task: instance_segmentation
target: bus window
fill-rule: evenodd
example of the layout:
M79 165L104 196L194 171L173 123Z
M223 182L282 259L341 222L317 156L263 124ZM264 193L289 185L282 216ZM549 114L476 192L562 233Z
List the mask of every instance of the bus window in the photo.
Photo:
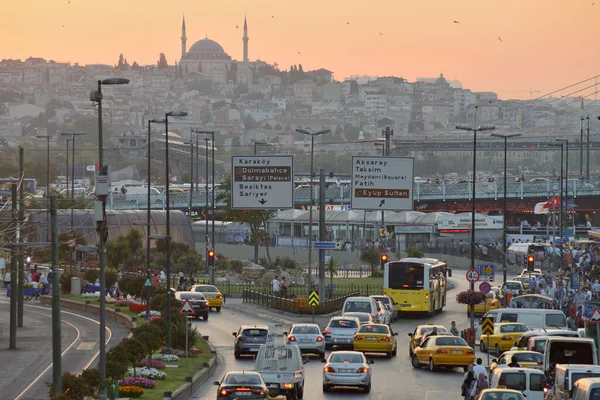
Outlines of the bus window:
M389 263L389 289L424 289L424 267L419 264L397 263Z

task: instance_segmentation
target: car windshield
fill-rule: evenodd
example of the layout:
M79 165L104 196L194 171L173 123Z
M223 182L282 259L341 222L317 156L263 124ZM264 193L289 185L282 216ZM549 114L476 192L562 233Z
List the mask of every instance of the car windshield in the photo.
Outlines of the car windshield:
M508 282L505 284L507 289L514 290L519 290L521 289L521 285L519 283L515 282Z
M320 334L319 328L315 326L306 326L298 325L294 327L292 331L293 334Z
M524 332L528 331L527 327L521 324L510 324L508 325L502 325L500 328L500 333L504 333Z
M370 313L371 311L371 303L369 302L352 301L345 304L344 312L363 312Z
M421 328L421 335L432 332L433 328L434 327L425 327ZM438 334L448 333L446 329L443 327L437 327L437 330Z
M372 321L371 320L371 318L370 314L364 313L354 313L351 315L357 318L358 318L361 323L368 322Z
M193 289L197 292L202 292L200 293L206 292L213 293L217 293L219 292L217 288L213 286L197 286Z
M436 345L441 346L467 346L467 343L463 340L465 339L454 337L440 337L436 339Z
M389 298L387 297L375 297L373 298L377 301L379 301L386 305L390 305L391 303Z
M351 354L347 353L333 352L329 359L329 363L350 363L355 364L364 363L364 356L360 354Z
M205 300L204 296L200 293L178 292L177 297L181 300Z
M515 357L518 362L533 362L540 365L543 364L543 355L540 353L518 352L516 352L512 354L511 359Z
M236 373L234 374L228 374L225 379L225 384L232 385L261 385L261 380L260 375L252 373Z
M351 320L347 319L348 320L334 320L330 321L329 326L331 328L357 328L358 326L357 322L355 320Z
M389 329L387 326L383 325L364 325L359 328L358 333L368 333L385 334L389 334Z
M514 393L498 392L488 392L480 399L483 400L524 400L524 397L522 395Z
M268 332L266 329L258 329L254 328L252 329L245 329L242 333L243 336L250 337L266 337Z

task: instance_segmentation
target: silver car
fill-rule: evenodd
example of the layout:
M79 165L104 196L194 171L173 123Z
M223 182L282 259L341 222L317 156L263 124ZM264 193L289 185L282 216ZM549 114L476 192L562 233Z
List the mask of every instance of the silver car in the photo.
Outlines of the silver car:
M353 337L360 326L360 321L357 317L347 316L338 316L336 317L332 317L323 333L325 339L326 349L334 348L332 346L344 346L353 347Z
M363 388L365 393L369 393L371 389L372 370L369 365L374 363L372 360L367 360L363 353L355 351L338 351L330 353L328 360L322 360L326 364L323 370L323 392L327 392L333 387L356 387Z
M234 340L234 355L237 360L243 355L249 354L254 355L257 353L261 345L266 343L269 327L265 325L242 325L237 332L233 332Z
M313 353L318 354L323 360L325 357L325 341L317 324L293 324L287 337L287 342L290 344L295 344L298 346L302 353Z

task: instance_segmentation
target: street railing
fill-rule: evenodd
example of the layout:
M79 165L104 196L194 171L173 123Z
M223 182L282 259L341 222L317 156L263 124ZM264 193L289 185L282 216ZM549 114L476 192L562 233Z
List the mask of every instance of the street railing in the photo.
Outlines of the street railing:
M358 292L361 296L380 295L383 293L383 284L364 284L360 285L354 284L339 284L335 283L326 285L326 294L321 299L338 297L344 294ZM225 297L233 297L242 296L245 291L254 291L273 296L280 295L282 293L274 293L271 284L234 283L233 283L219 283L214 284ZM294 285L287 288L287 297L292 298L296 298L307 297L307 288L305 285L301 286ZM209 281L197 281L196 284L209 284Z
M360 296L359 292L348 293L326 300L320 299L319 305L312 307L308 304L308 299L304 297L303 298L289 297L283 297L280 295L263 293L258 291L245 289L243 293L243 302L259 305L265 307L298 314L310 314L314 312L316 314L327 314L341 310L346 298L353 296Z

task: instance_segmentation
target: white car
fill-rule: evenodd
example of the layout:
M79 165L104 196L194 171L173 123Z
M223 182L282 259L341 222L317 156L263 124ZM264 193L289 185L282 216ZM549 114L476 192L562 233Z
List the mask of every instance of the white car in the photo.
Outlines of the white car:
M371 297L383 303L388 311L390 311L391 315L391 323L399 318L399 312L397 303L390 297L389 296L381 295L373 295L369 297Z
M323 332L327 349L331 349L335 346L346 346L352 348L353 346L354 335L360 326L361 324L359 318L348 316L336 316L331 318L327 326Z
M311 353L318 354L323 360L325 357L325 341L318 325L316 324L293 324L287 337L287 344L296 344L302 353Z
M383 302L379 301L377 302L378 308L378 321L380 324L389 325L391 322L391 317L392 315L390 311L385 305Z
M372 371L370 364L374 364L372 360L367 360L363 353L355 351L336 351L331 353L328 359L322 361L326 364L323 370L323 392L329 392L332 387L358 387L363 389L365 393L369 393L371 389Z

